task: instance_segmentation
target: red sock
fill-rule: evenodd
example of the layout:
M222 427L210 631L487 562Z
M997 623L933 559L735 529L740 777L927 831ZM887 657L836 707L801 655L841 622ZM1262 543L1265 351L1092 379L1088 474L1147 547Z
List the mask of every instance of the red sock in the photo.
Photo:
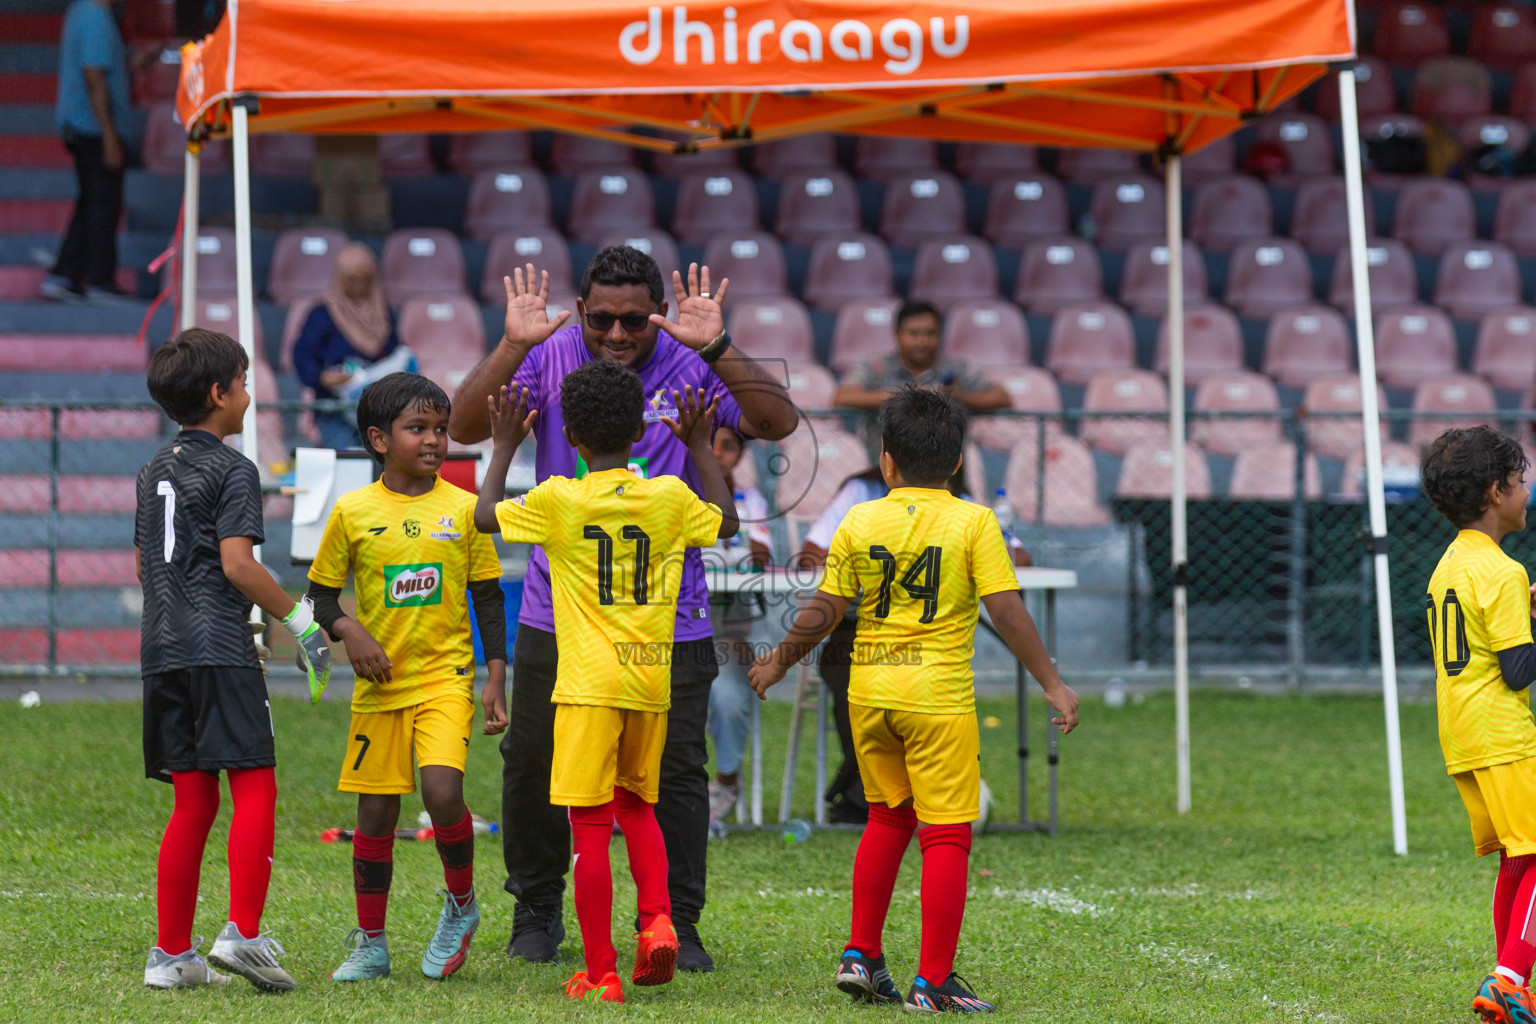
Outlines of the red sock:
M1501 970L1514 973L1527 983L1530 979L1531 968L1536 961L1536 870L1525 870L1513 900L1511 913L1508 918L1507 933L1500 947L1498 965Z
M900 865L917 823L915 811L911 807L893 808L872 802L869 806L869 818L857 850L852 877L852 920L848 948L857 950L869 958L882 955L882 934Z
M228 841L228 862L230 877L230 919L245 938L257 938L270 881L274 845L276 789L274 767L229 770L227 774L234 811Z
M449 892L461 905L469 899L473 889L474 836L473 819L467 808L461 820L455 824L444 826L434 821L435 844L444 868L445 885Z
M202 859L208 833L217 815L220 800L217 776L199 771L171 772L174 789L174 806L160 845L157 872L157 945L165 952L174 956L190 950Z
M1521 881L1529 866L1536 861L1536 856L1510 857L1500 851L1500 865L1493 896L1492 913L1495 932L1495 953L1501 951L1505 943L1517 892Z
M923 856L923 866L920 895L922 914L919 974L932 985L943 985L952 971L964 912L968 878L968 858L971 846L971 830L968 824L929 825L918 833Z
M353 879L358 927L371 937L376 937L385 930L388 898L392 880L392 853L394 842L393 831L384 836L369 836L360 831L354 832L353 849Z
M573 896L579 926L581 931L588 977L594 983L599 983L605 975L616 970L617 959L612 940L612 911L613 891L609 852L614 816L613 803L609 802L595 807L569 807L574 853L572 870Z
M615 787L613 807L615 816L624 836L632 876L637 888L637 902L642 928L647 927L659 915L671 915L671 906L668 888L668 862L665 846L654 812L654 806L638 795L622 787Z

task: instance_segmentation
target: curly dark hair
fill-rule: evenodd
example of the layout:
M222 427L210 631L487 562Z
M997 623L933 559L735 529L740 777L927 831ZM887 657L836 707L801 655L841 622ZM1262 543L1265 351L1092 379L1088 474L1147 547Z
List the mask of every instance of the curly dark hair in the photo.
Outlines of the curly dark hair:
M609 286L640 285L647 287L651 301L659 305L664 296L662 275L658 265L652 257L629 245L619 245L606 248L598 252L585 268L580 284L580 296L584 299L588 298L593 284Z
M953 396L943 391L907 385L887 399L879 411L879 423L883 449L890 453L905 481L910 484L942 486L951 476L962 453L967 421L965 410Z
M359 397L356 415L358 431L365 447L376 462L382 464L385 456L368 441L369 427L376 427L386 434L390 433L394 421L408 411L435 411L447 415L451 410L450 398L434 381L418 374L396 371L366 386Z
M172 420L184 427L204 422L214 411L208 400L210 392L216 385L228 390L249 366L249 359L243 347L229 336L194 326L184 330L158 347L151 356L147 369L147 387L151 396Z
M1507 489L1509 476L1531 465L1521 446L1514 438L1485 426L1446 430L1425 449L1420 462L1421 485L1423 492L1437 510L1460 530L1479 519L1489 508L1487 497L1490 487L1497 487L1502 492Z
M637 374L616 362L596 358L566 374L561 386L561 409L566 426L572 435L594 455L612 455L627 452L644 423L645 400L643 386Z

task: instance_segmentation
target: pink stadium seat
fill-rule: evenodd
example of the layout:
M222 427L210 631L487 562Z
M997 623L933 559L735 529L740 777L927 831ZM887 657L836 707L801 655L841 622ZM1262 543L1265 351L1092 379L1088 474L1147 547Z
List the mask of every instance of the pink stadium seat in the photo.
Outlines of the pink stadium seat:
M829 168L806 175L794 174L784 180L781 187L775 217L775 231L788 245L810 246L821 235L861 231L860 201L857 187L852 178L840 170Z
M1346 373L1353 368L1355 347L1343 317L1335 308L1318 305L1307 305L1276 312L1270 319L1266 338L1263 370L1281 384L1290 387L1306 387L1314 380Z
M1309 416L1305 428L1309 447L1318 454L1335 459L1343 459L1363 447L1362 396L1359 374L1345 374L1316 380L1307 385L1302 404ZM1378 384L1378 407L1385 410L1387 403L1385 390ZM1387 435L1387 424L1383 421L1380 425L1380 435L1384 442ZM1333 415L1340 413L1354 413L1352 417Z
M1444 179L1418 178L1406 182L1399 193L1392 234L1413 250L1427 255L1439 255L1454 243L1475 237L1476 218L1470 191L1461 183Z
M1272 114L1259 122L1255 141L1272 143L1281 147L1289 157L1289 177L1294 179L1335 173L1335 151L1330 131L1325 121L1317 115L1301 113Z
M1434 297L1435 304L1445 308L1454 318L1462 320L1478 320L1486 313L1497 308L1519 304L1521 291L1518 266L1514 254L1505 246L1497 242L1476 241L1456 244L1449 247L1441 257Z
M286 229L276 241L269 270L267 291L276 302L287 304L324 293L329 286L337 253L349 240L343 231L324 228L309 229Z
M637 232L655 226L655 204L649 178L633 168L616 167L603 170L585 171L576 179L566 233L579 240L591 242L605 235L617 232Z
M1090 242L1068 235L1034 241L1024 252L1014 290L1014 299L1032 313L1051 315L1066 305L1100 298L1103 294L1103 276L1097 250Z
M1536 61L1521 64L1515 75L1509 102L1509 113L1527 124L1536 124Z
M541 171L530 165L503 166L477 172L471 182L464 222L464 231L470 237L480 241L488 241L500 232L538 229L553 226L552 208L547 184Z
M750 149L754 170L760 177L782 181L795 176L813 176L838 169L835 141L831 135L820 134L790 137L759 144Z
M431 157L428 135L419 133L385 133L378 137L380 165L385 178L411 178L428 176L435 173L436 169Z
M1421 382L1414 391L1413 410L1416 415L1410 426L1408 439L1411 444L1422 447L1448 429L1482 425L1497 426L1496 412L1497 404L1492 387L1482 378L1469 375L1451 375ZM1416 414L1462 414L1451 418L1421 418Z
M811 362L815 360L814 336L808 312L798 300L788 296L770 297L764 296L731 303L728 312L728 326L733 345L746 354L760 358L766 357L794 362Z
M1051 527L1092 527L1105 525L1111 520L1108 512L1098 502L1097 475L1093 456L1087 445L1069 435L1060 434L1047 438L1043 452L1022 448L1015 450L1005 472L1005 487L1019 519L1025 522ZM1043 480L1040 472L1042 461L1044 471Z
M962 235L929 237L919 244L909 289L911 299L930 302L943 313L960 301L973 298L992 298L998 294L998 273L993 252L989 244L978 236Z
M1216 304L1187 305L1184 315L1185 327L1185 376L1187 384L1197 384L1207 376L1241 370L1243 362L1243 343L1237 318L1229 309ZM1166 376L1169 372L1169 321L1165 314L1159 328L1154 368Z
M1039 239L1065 234L1069 231L1069 207L1065 189L1059 180L1043 172L1032 172L998 180L991 185L982 234L1000 248L1018 250Z
M60 371L74 373L105 372L120 372L143 373L147 357L145 344L134 335L92 334L16 334L0 332L0 369L20 371Z
M1498 389L1522 390L1536 380L1536 307L1516 306L1490 311L1482 317L1476 341L1472 363L1473 372L1486 378Z
M1062 434L1061 412L1062 400L1056 379L1047 371L1036 366L990 367L985 372L992 382L1004 388L1010 399L1010 408L1016 412L1050 414L1046 419L1017 416L985 415L974 417L971 422L971 434L980 445L993 450L1011 452L1025 446L1036 451L1043 424L1047 438Z
M1252 239L1239 244L1232 254L1227 277L1225 301L1242 316L1263 317L1280 309L1311 302L1313 281L1310 262L1301 246L1293 240L1275 237Z
M42 408L0 408L0 440L46 440L52 436L51 417L49 410Z
M1084 385L1092 375L1100 370L1133 368L1135 361L1135 342L1129 317L1121 307L1107 302L1086 302L1062 309L1054 318L1047 346L1046 366L1064 382Z
M1396 108L1396 92L1389 65L1380 57L1373 54L1361 56L1355 66L1358 116L1363 117L1391 112ZM1315 106L1316 112L1331 122L1339 122L1340 112L1337 75L1326 74L1319 84Z
M1083 412L1088 413L1112 413L1121 415L1105 418L1085 417L1079 431L1081 439L1095 448L1115 454L1121 454L1134 443L1148 438L1159 430L1167 434L1166 420L1123 415L1129 413L1151 413L1166 414L1168 410L1168 392L1161 376L1151 371L1138 369L1101 370L1088 380L1083 401Z
M5 574L0 574L0 589L27 588L43 589L50 585L50 552L45 548L28 549L0 549L0 563L6 566ZM0 477L0 481L4 481L6 477Z
M686 273L687 267L681 263L675 242L670 234L658 228L640 228L627 230L610 231L597 239L596 246L599 250L616 245L627 245L651 256L658 265L663 279L663 292L669 302L673 301L673 271Z
M81 409L65 409L60 412L59 431L62 440L100 439L151 439L159 436L163 416L158 410L144 409Z
M57 552L56 572L60 587L139 587L135 566L135 551L131 548L115 550L80 549L62 549Z
M1268 189L1255 179L1240 174L1204 181L1195 189L1188 234L1207 252L1229 253L1241 242L1255 237L1272 235L1273 229L1273 214Z
M889 357L897 350L894 329L894 316L900 305L900 299L889 298L855 300L845 303L838 312L828 362L833 371L840 375L846 374L862 361L878 357Z
M187 136L186 131L177 118L174 106L167 103L150 111L145 126L141 147L141 159L146 171L160 175L180 177L184 174ZM203 144L200 155L200 176L205 177L228 174L231 170L229 143L221 140Z
M1187 187L1193 187L1210 178L1234 174L1236 158L1236 144L1234 135L1225 135L1193 153L1184 156L1181 171L1183 184Z
M944 322L942 350L947 357L964 360L975 366L990 367L1011 367L1028 365L1029 359L1029 343L1026 323L1017 306L999 299L964 300L951 308Z
M238 341L242 340L238 325L237 299L235 294L216 295L199 291L194 319L197 326L222 333ZM265 344L260 316L253 318L254 336L252 346L258 354L265 352Z
M397 328L401 342L411 348L421 360L467 362L471 367L484 356L486 349L485 329L478 305L469 296L449 293L444 295L414 297L402 304Z
M49 511L52 503L50 477L45 474L0 474L0 513L41 513Z
M1001 180L1010 180L1021 172L1037 170L1038 166L1038 154L1035 146L1024 144L963 142L958 146L955 164L957 173L967 181L977 184L989 184Z
M1190 437L1214 454L1234 455L1246 448L1267 444L1281 439L1280 400L1274 384L1265 376L1248 371L1204 378L1197 389L1192 408L1197 412L1214 414L1275 412L1275 418L1257 418L1233 416L1209 419L1199 417L1191 422Z
M550 295L574 293L576 286L566 239L552 226L535 228L500 232L491 239L482 276L479 295L482 302L494 306L504 306L506 301L504 278L512 276L515 269L524 269L531 263L537 273L548 272Z
M570 177L578 177L590 171L601 171L635 166L635 152L633 148L613 141L563 133L555 133L551 149L550 164L552 172Z
M1436 5L1411 0L1407 2L1384 5L1379 12L1373 50L1393 66L1416 67L1427 58L1447 53L1450 47L1450 37L1441 9Z
M1492 113L1492 87L1488 70L1476 61L1461 56L1438 56L1425 60L1414 77L1409 111L1426 122L1435 121L1454 130L1469 118Z
M1467 51L1469 56L1494 69L1513 70L1525 62L1536 59L1536 16L1529 7L1508 3L1482 3L1472 7L1472 24Z
M894 278L890 254L883 240L877 236L855 232L823 235L817 238L812 248L803 291L806 303L834 313L850 300L881 298L894 294Z
M1066 148L1059 151L1056 167L1058 175L1074 185L1091 186L1104 177L1133 173L1141 169L1138 154L1128 150L1096 148Z
M197 258L197 286L200 293L234 293L237 288L237 262L234 231L229 228L210 226L200 226L196 240ZM166 262L163 272L164 280L169 283L170 262Z
M1506 185L1500 192L1491 237L1506 245L1518 256L1524 258L1536 258L1536 180L1517 180Z
M467 293L464 257L457 236L445 229L398 229L386 237L381 262L381 273L386 295L392 304L398 305L415 296Z
M1238 453L1234 463L1227 496L1233 500L1290 501L1295 497L1296 451L1293 442L1281 441L1244 449ZM1304 495L1310 499L1321 498L1321 477L1315 456L1309 452L1305 456L1303 471Z
M809 412L830 411L836 387L836 380L827 368L816 362L795 362L785 366L785 380L790 399L798 409Z
M251 169L253 175L282 178L309 179L312 174L316 151L315 136L307 134L261 133L249 137Z
M114 514L133 513L136 508L136 478L132 475L61 475L58 481L58 511L63 514Z
M534 161L530 134L520 131L459 133L449 137L448 162L450 169L462 175L473 175L482 171L509 167L532 166Z
M1372 238L1368 240L1367 257L1370 299L1374 311L1417 302L1417 278L1413 258L1404 244L1396 239ZM1353 279L1349 249L1346 242L1336 256L1329 291L1329 303L1352 316L1354 308Z
M1344 179L1340 176L1312 177L1300 183L1296 191L1291 223L1291 235L1311 253L1322 255L1332 255L1348 245L1349 235ZM1363 206L1367 236L1374 235L1376 228L1375 208L1368 195Z
M1383 470L1417 470L1419 465L1419 450L1412 445L1388 440L1382 442L1381 451ZM1363 444L1358 444L1345 461L1341 480L1340 493L1348 497L1358 497L1364 493L1364 468L1365 456Z
M937 144L934 140L902 137L862 136L857 140L854 159L854 170L859 177L870 180L890 182L902 177L931 174L938 171Z
M965 232L965 199L963 189L958 180L944 172L935 170L915 175L894 176L886 186L879 227L879 233L898 248L914 248L925 239L940 235L951 235Z
M1094 185L1090 208L1095 228L1095 242L1109 251L1122 251L1139 242L1166 240L1167 234L1164 189L1160 181L1142 172L1129 175L1103 177Z
M802 421L795 431L776 445L782 460L774 460L783 471L776 480L776 506L779 513L802 522L816 518L836 494L843 480L870 467L871 462L868 450L861 439L833 423L825 421L810 423Z
M704 264L711 269L712 280L730 279L729 295L735 298L742 298L788 294L788 280L783 248L777 237L765 231L753 229L739 232L722 232L711 238L704 251Z
M1128 250L1121 278L1119 300L1134 313L1147 316L1163 316L1168 304L1168 272L1169 250L1166 244L1149 240L1135 244ZM1204 255L1193 241L1186 239L1182 241L1182 259L1185 306L1204 304L1208 297L1208 281Z
M736 150L714 147L690 153L662 152L652 154L652 169L655 174L670 180L680 180L691 174L702 173L707 174L740 171Z
M1115 493L1121 499L1169 499L1172 495L1173 452L1166 437L1160 440L1143 440L1131 446L1125 453ZM1185 493L1188 498L1198 500L1211 498L1212 494L1210 470L1205 454L1198 446L1185 442Z
M1410 388L1425 380L1458 374L1456 341L1450 318L1442 311L1432 306L1412 305L1395 308L1376 314L1375 335L1379 378L1388 386Z
M759 226L757 191L750 177L738 169L688 174L679 184L673 218L673 234L680 242L702 245L719 232L754 230Z

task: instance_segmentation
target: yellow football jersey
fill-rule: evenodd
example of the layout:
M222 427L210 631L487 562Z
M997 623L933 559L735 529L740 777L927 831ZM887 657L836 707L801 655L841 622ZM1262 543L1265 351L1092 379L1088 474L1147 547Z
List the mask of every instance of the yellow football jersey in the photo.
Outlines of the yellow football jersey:
M387 490L381 480L341 496L334 506L309 573L310 580L326 586L343 587L351 571L357 598L357 620L383 648L392 665L391 681L382 686L359 678L352 699L353 711L386 711L418 704L445 689L472 690L475 665L466 591L470 582L500 578L501 566L491 538L474 529L475 495L438 478L430 492L415 498Z
M1526 569L1480 531L1462 530L1447 549L1431 577L1425 603L1435 666L1439 736L1449 775L1536 756L1536 734L1527 691L1512 691L1503 681L1496 653L1532 642L1529 583Z
M954 497L947 490L909 487L893 489L886 497L853 506L834 534L820 590L850 599L864 593L859 608L848 701L866 707L955 715L974 710L974 680L971 666L980 597L1017 588L1017 581L996 516L986 507Z
M497 519L505 541L542 544L549 561L558 654L557 677L552 702L595 705L660 713L670 708L670 661L685 548L708 546L717 538L722 516L720 508L699 498L680 478L669 476L641 479L627 469L611 469L575 479L553 475L522 496L497 504Z

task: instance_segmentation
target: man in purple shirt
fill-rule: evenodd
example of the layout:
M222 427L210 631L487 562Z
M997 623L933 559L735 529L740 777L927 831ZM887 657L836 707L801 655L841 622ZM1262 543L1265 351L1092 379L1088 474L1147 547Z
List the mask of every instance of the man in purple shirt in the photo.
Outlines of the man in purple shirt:
M653 259L633 248L618 245L599 252L583 273L575 323L565 327L569 312L547 317L548 274L536 278L532 264L506 281L508 303L503 340L462 382L454 398L449 434L463 444L488 437L487 397L505 384L527 388L539 415L535 424L537 480L556 475L580 478L587 470L563 436L559 389L566 373L593 358L611 359L636 371L650 396L645 435L632 449L631 469L642 476L676 475L701 494L700 480L685 448L660 419L677 415L671 393L688 385L721 399L716 423L749 436L775 440L790 434L799 420L784 388L752 358L731 350L721 311L727 280L711 295L709 269L690 266L687 285L675 274L676 321L668 320L661 273ZM557 653L547 557L536 547L529 560L512 663L511 724L503 740L503 837L508 889L517 900L508 954L534 962L552 962L564 933L561 906L571 842L566 812L549 804ZM656 814L668 852L670 892L680 947L678 969L713 970L696 928L704 904L708 810L706 730L709 688L717 672L708 613L708 598L699 551L686 552L672 642L671 705Z

